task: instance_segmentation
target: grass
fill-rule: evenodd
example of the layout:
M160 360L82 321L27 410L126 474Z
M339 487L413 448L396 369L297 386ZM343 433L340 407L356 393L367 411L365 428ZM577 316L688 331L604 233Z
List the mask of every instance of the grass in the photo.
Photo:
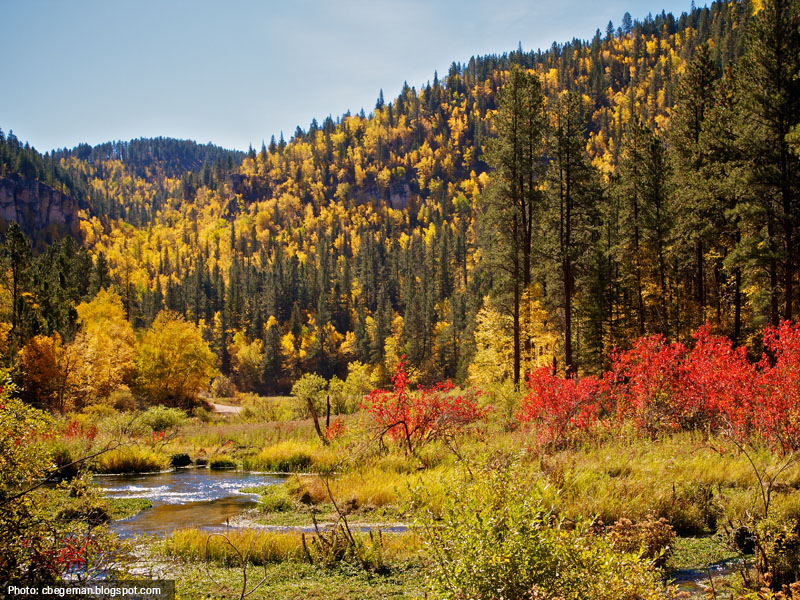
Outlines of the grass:
M147 509L151 508L153 504L151 500L144 498L106 498L105 500L109 507L109 514L113 520L125 519L135 515Z
M355 508L369 508L374 509L401 504L408 501L410 490L420 486L424 487L432 506L437 503L436 498L442 494L442 481L448 478L448 469L438 468L418 473L392 473L373 468L366 468L362 470L349 471L326 479L320 476L300 475L292 477L285 483L291 496L304 504L320 504L330 501L327 486L336 502Z
M290 439L265 447L258 453L244 459L243 466L245 470L253 471L287 473L291 472L326 471L330 470L342 460L342 456L334 450L315 443Z
M128 518L153 506L149 499L140 498L128 499L103 497L96 493L94 488L90 487L83 493L77 496L71 483L60 485L56 487L45 487L38 491L37 503L56 515L60 519L67 521L86 521L93 525L97 525L116 520Z
M271 421L275 422L284 421L292 421L297 417L298 407L298 402L296 398L283 396L267 397L263 397L250 394L241 395L241 403L242 410L239 416L240 420L247 422L258 422Z
M572 519L581 516L595 517L608 524L623 518L639 521L650 517L667 519L681 535L712 534L720 520L741 519L754 508L756 476L747 458L721 440L709 440L696 433L681 433L655 440L645 440L625 435L606 438L549 454L527 445L519 439L520 432L498 438L492 446L503 445L530 467L530 478L546 484L553 493L550 502L561 512ZM775 498L775 508L779 514L792 515L800 511L800 465L796 464L781 475L782 486ZM767 451L754 452L756 463L771 472L778 468L781 459Z
M194 529L175 530L165 539L163 551L165 555L194 561L198 560L211 562L224 566L232 566L240 563L239 556L233 546L245 553L251 547L250 562L255 565L290 560L299 560L303 558L302 540L300 534L269 531L249 530L230 530L225 533L230 543L223 537Z
M209 463L209 468L212 470L225 470L236 469L238 465L235 460L228 456L216 456L211 459Z
M259 494L259 503L258 510L264 513L289 512L295 508L295 503L290 495L286 486L282 484L275 485L261 486L242 490Z
M332 565L347 562L372 561L380 564L384 572L394 567L403 568L416 559L422 541L413 533L387 535L376 533L353 533L357 548L350 553L344 535L322 534L326 539L326 543L320 543L314 534L255 529L227 530L224 535L193 529L174 530L164 541L162 551L165 556L187 560L209 562L221 566L241 566L243 556L247 556L250 564L258 566L270 563L293 561Z
M299 562L294 561L249 568L248 574L249 587L266 575L265 584L250 595L247 600L340 600L393 600L423 598L425 593L425 570L418 566L412 566L380 576L352 569L327 569ZM195 563L176 563L170 569L170 577L177 580L177 595L181 598L238 598L241 591L243 571L239 568L210 565L199 571Z
M742 558L743 554L731 548L724 535L714 535L699 537L678 537L673 542L673 550L665 566L666 571L698 569L725 561Z
M170 468L169 457L165 455L146 448L135 446L125 446L102 454L95 459L92 466L95 472L105 474L144 473L161 471Z

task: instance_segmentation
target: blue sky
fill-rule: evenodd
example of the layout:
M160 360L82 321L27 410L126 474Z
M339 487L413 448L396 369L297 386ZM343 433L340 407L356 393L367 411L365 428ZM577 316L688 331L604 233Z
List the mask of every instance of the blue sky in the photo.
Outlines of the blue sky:
M626 10L636 19L665 10L677 15L689 9L689 2L672 0L507 0L494 7L488 2L468 0L339 0L333 1L273 0L0 0L3 48L0 59L0 128L32 143L40 151L89 143L163 135L214 143L231 148L258 147L282 130L288 139L298 124L305 129L312 119L372 108L381 87L388 102L399 92L404 81L417 87L432 79L434 70L445 73L452 62L466 62L470 56L514 50L520 41L525 50L542 48L577 37L587 39L611 20L618 26Z

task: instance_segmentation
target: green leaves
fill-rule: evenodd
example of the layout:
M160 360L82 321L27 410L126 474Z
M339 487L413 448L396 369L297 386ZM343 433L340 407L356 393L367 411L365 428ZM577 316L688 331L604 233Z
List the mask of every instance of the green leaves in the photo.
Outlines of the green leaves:
M520 600L533 598L596 599L656 599L663 592L658 573L649 561L640 560L636 555L615 550L611 543L593 532L588 522L575 523L562 519L543 501L543 489L528 486L526 478L517 465L479 473L477 478L466 483L453 485L439 519L430 515L423 523L428 551L434 567L433 589L434 597L444 599Z

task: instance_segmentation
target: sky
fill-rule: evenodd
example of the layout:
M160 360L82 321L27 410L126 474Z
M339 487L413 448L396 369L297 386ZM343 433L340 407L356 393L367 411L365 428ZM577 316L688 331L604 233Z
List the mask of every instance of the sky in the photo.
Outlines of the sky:
M433 78L434 69L445 76L452 62L467 62L471 56L512 51L521 43L525 50L549 48L554 42L591 38L598 27L604 33L609 19L618 27L626 10L636 19L665 10L677 16L691 7L685 0L508 0L497 2L470 0L224 0L0 0L3 45L0 54L0 128L30 143L40 151L142 137L171 136L245 150L283 132L288 140L299 124L305 130L313 119L372 110L381 88L388 103L399 93L404 81L418 88Z

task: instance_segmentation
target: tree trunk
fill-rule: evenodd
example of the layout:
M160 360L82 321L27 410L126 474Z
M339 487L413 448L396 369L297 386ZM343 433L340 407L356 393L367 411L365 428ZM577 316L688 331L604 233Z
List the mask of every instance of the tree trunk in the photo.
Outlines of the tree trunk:
M321 441L325 446L329 445L329 441L323 433L320 426L319 419L317 412L312 399L307 397L307 404L312 417L316 432Z
M567 376L570 377L575 374L576 369L573 363L572 334L572 317L571 313L572 295L572 270L570 258L566 257L564 261L563 270L564 285L565 335L565 367Z

